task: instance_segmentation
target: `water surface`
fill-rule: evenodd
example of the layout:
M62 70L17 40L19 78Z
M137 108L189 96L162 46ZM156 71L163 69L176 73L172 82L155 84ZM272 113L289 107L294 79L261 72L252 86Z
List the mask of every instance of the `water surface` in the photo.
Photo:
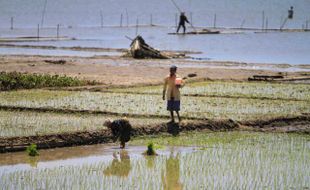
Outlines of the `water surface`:
M57 189L61 188L88 189L180 189L275 189L301 189L310 187L310 140L308 135L277 134L238 132L200 133L183 134L179 137L163 137L134 140L124 151L115 146L98 145L57 149L41 150L39 157L32 158L25 156L25 153L10 153L1 155L2 159L0 166L1 187L5 189ZM157 151L159 155L152 157L143 156L142 153L147 147L132 145L143 144L150 141L165 146Z

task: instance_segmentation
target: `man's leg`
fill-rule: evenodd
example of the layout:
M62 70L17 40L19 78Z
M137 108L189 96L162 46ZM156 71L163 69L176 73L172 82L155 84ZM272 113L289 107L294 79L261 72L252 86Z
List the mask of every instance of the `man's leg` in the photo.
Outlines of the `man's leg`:
M186 30L186 28L184 24L183 26L183 34L185 34Z
M121 141L120 146L121 149L124 149L125 147L125 142Z
M170 111L171 118L171 122L174 122L174 116L173 111Z
M179 122L181 122L181 118L179 112L180 111L176 111L178 118Z
M178 33L181 26L179 23L176 33Z

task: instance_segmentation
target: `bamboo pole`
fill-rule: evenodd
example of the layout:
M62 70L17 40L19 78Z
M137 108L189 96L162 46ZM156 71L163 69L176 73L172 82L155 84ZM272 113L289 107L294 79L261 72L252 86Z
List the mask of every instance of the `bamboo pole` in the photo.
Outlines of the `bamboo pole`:
M153 18L151 13L150 16L150 26L153 26Z
M38 23L37 28L37 40L39 40L40 36L40 25Z
M244 25L246 20L244 18L240 26L241 30L243 28L243 24Z
M10 29L13 30L14 26L14 17L11 17L11 25Z
M46 10L47 2L47 0L45 0L44 7L42 13L41 23L41 27L43 27L45 14Z
M101 9L100 11L100 23L102 29L103 27L103 14Z
M124 26L123 25L123 14L121 14L120 21L120 27Z
M213 23L213 28L216 28L216 21L217 17L215 12Z
M262 11L262 32L264 30L265 26L265 13L266 12Z
M59 38L59 34L60 24L57 24L57 41Z

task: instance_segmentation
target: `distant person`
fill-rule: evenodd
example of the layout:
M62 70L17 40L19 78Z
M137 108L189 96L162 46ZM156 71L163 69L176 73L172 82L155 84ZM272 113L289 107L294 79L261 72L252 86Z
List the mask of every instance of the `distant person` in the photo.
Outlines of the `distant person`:
M120 144L120 148L123 149L125 148L125 143L129 141L130 139L132 127L128 120L126 119L119 119L112 121L108 119L104 124L106 126L112 131L113 136L113 140L114 142L118 140L119 138Z
M186 30L185 22L190 23L185 15L184 11L183 13L182 11L179 19L179 24L177 29L177 33L178 33L181 26L183 27L183 34L185 34Z
M293 11L293 7L292 5L288 11L288 19L293 19L294 9Z
M167 110L170 111L171 118L171 122L173 123L175 122L174 117L174 111L175 111L178 117L179 122L181 121L180 114L179 115L180 107L180 90L178 90L184 86L184 83L180 77L176 74L177 68L176 66L171 66L170 69L170 73L164 80L163 96L163 100L165 100L166 97L167 99Z

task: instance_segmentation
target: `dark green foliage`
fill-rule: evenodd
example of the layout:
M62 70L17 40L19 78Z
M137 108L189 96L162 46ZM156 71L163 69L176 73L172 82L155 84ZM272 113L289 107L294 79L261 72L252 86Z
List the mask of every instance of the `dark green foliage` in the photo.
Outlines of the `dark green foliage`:
M148 144L146 154L149 155L156 155L155 148L154 149L154 145L152 142Z
M4 90L25 89L37 88L46 87L57 87L78 86L91 84L95 84L95 82L84 81L79 79L75 77L76 78L65 76L56 75L40 74L27 74L15 72L5 73L7 72L1 72L0 75L0 90Z
M37 145L33 144L31 144L31 145L27 147L26 152L27 152L29 156L35 156L39 155L39 154L37 150Z

